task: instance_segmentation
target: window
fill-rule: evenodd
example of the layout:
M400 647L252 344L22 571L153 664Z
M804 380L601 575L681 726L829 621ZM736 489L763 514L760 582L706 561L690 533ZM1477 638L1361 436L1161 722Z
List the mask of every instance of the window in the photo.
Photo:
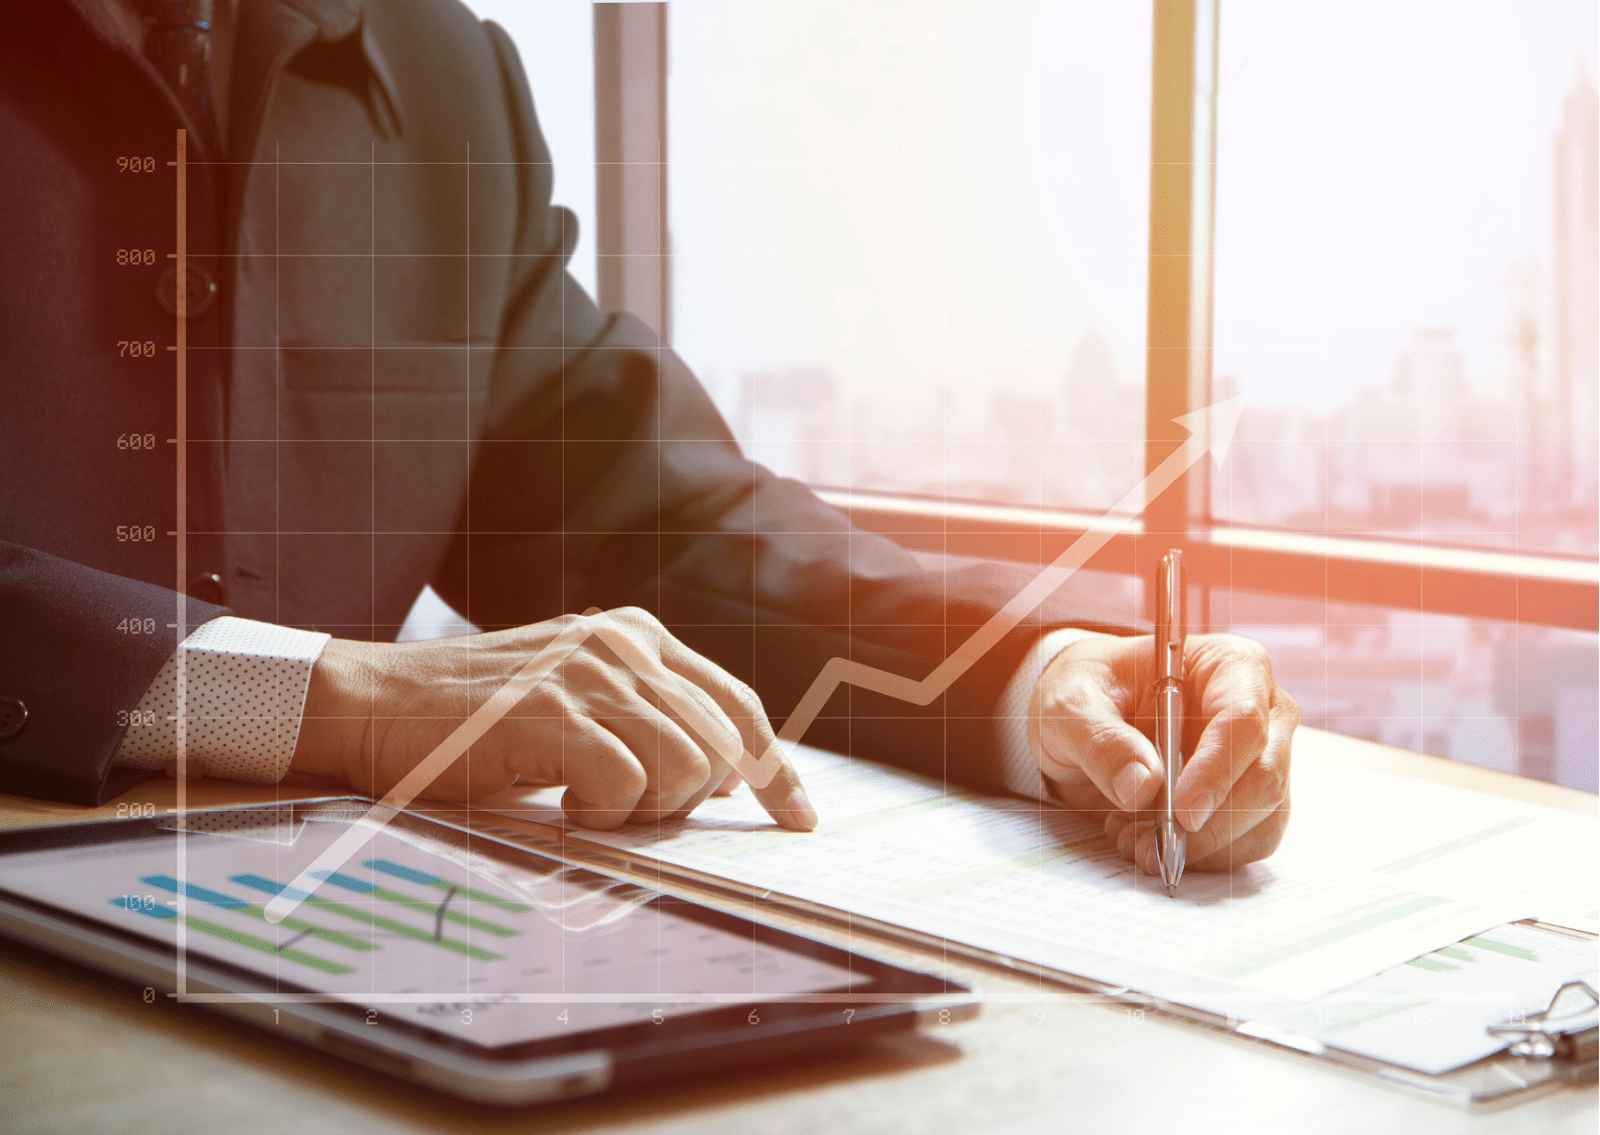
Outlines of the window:
M1270 649L1279 682L1299 701L1305 725L1596 792L1599 643L1591 633L1350 603L1214 588L1209 596L1211 625L1255 638Z
M1223 0L1218 55L1213 390L1247 395L1247 408L1227 467L1211 481L1210 506L1216 522L1427 545L1486 547L1574 558L1482 564L1489 587L1516 573L1583 570L1591 590L1600 525L1597 384L1597 232L1596 7L1587 2L1295 4ZM1422 585L1413 605L1386 609L1359 603L1360 585L1317 596L1314 565L1298 596L1211 589L1210 622L1264 640L1311 725L1594 791L1599 657L1592 602L1525 616L1561 626L1527 625L1515 600L1485 619L1440 612L1485 613L1462 580L1456 603ZM1339 554L1362 554L1336 539L1322 545L1334 572ZM1261 549L1293 545L1257 531L1245 541Z
M1213 485L1212 506L1219 519L1250 524L1594 557L1597 549L1597 386L1596 71L1597 9L1591 0L1298 4L1259 0L1223 0L1220 24L1214 338L1215 388L1246 393L1249 403L1229 469Z
M696 0L670 6L669 142L673 344L706 383L751 455L781 473L823 486L958 499L1105 509L1140 478L1142 466L1151 12L1147 5L997 0L780 3Z
M648 172L616 193L618 219L604 265L654 265L612 295L669 333L756 459L816 486L856 520L927 556L977 556L1040 564L1057 556L1170 451L1171 418L1240 392L1247 409L1224 469L1198 467L1151 500L1090 562L1079 583L1131 614L1156 558L1171 544L1187 548L1200 624L1263 639L1312 725L1592 789L1600 662L1596 434L1596 9L1582 0L1304 4L1254 0L1156 0L1156 4L683 0L624 21L594 41L601 84L619 87L618 136L656 115L635 152L625 137L601 170ZM667 145L667 227L660 224L659 156Z

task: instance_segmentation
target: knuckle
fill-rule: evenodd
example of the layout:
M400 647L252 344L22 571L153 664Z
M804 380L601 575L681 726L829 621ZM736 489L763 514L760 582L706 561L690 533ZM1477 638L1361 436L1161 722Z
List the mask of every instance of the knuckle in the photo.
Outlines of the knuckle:
M1268 757L1257 762L1254 768L1256 782L1267 806L1276 807L1286 800L1289 786L1288 767L1285 762Z
M758 735L763 736L771 732L771 726L762 701L758 694L750 687L742 683L737 683L735 693L737 704L737 713L736 726L747 726L755 730Z
M1301 721L1301 710L1296 699L1286 691L1278 688L1276 699L1285 720L1291 729L1298 725Z
M563 667L566 672L564 676L569 683L577 683L587 687L597 686L608 682L613 676L615 668L610 662L591 649L582 649L569 657Z
M1272 672L1272 664L1270 652L1260 641L1232 633L1227 633L1219 636L1226 649L1226 655L1233 664L1242 666L1249 671L1270 676Z
M568 685L563 682L548 682L538 685L525 702L534 717L568 720L580 716L577 701Z
M1091 726L1080 747L1080 762L1085 768L1108 767L1119 762L1128 746L1120 728L1116 724L1105 723Z
M1270 712L1267 704L1251 703L1230 708L1225 715L1223 723L1232 742L1236 746L1243 742L1258 750L1264 745L1270 729Z
M663 764L658 791L664 794L679 794L686 795L703 786L711 777L711 762L700 752L696 750L692 752L686 752L678 759Z
M1255 659L1266 656L1266 649L1258 640L1232 632L1227 632L1219 636L1228 647L1231 653L1235 653L1247 658Z
M1029 700L1028 713L1044 721L1067 718L1087 700L1082 676L1077 674L1063 674L1058 680L1048 683L1041 681L1035 685Z
M636 761L622 759L619 753L606 772L606 787L612 797L618 799L635 800L649 788L649 778L644 768Z
M753 717L759 716L764 717L764 705L758 693L748 684L736 678L729 678L729 694L740 706Z
M664 632L664 628L655 615L641 607L631 605L611 610L608 614L615 620L636 629L651 632Z

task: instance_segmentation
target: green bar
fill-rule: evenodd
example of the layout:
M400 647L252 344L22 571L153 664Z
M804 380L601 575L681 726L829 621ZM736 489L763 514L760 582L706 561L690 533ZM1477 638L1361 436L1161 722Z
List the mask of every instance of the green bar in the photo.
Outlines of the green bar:
M437 916L439 904L432 903L379 887L368 893L375 897L407 908L425 915L431 919ZM444 919L500 937L521 936L519 931L470 916L458 911L446 909Z
M1537 955L1533 952L1524 948L1482 937L1472 937L1465 940L1470 944L1481 948L1523 960L1534 962L1539 960Z
M1453 946L1441 948L1434 953L1459 961L1471 962L1475 960L1470 953Z
M272 943L264 939L189 915L184 918L185 925L205 933L272 955L315 968L329 974L342 975L356 972L352 967L291 948L280 950Z
M375 944L337 931L321 927L290 916L283 919L279 925L297 932L308 932L311 936L359 951L370 951L378 948ZM239 910L265 923L264 908L254 905L248 905Z
M457 894L465 896L473 902L489 905L510 913L527 913L533 909L530 905L509 901L467 887L456 885ZM430 885L446 891L453 885L445 880L439 880Z
M1444 903L1446 899L1430 896L1421 896L1391 908L1365 916L1227 966L1221 971L1225 976L1238 977L1253 973L1277 963L1431 907Z
M447 937L435 939L431 931L422 930L340 902L313 895L305 899L304 903L325 911L362 922L368 925L420 941L432 942L443 947L479 960L492 961L502 960L503 956Z
M1436 961L1429 957L1425 956L1410 960L1405 964L1433 972L1455 972L1460 968Z

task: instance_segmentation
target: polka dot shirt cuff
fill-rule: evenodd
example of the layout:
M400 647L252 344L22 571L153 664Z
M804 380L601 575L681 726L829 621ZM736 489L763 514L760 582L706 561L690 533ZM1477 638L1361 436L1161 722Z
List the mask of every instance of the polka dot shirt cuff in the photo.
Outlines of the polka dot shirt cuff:
M176 702L178 655L183 654L186 698L186 773L273 784L286 774L295 749L312 669L330 636L223 615L206 623L189 635L167 662L136 707L135 719L152 723L130 726L115 757L116 765L177 772Z
M1027 727L1032 708L1034 692L1043 673L1060 652L1069 646L1100 633L1076 628L1063 628L1045 633L1024 658L999 700L995 713L1001 780L1007 790L1022 796L1053 802L1028 741Z

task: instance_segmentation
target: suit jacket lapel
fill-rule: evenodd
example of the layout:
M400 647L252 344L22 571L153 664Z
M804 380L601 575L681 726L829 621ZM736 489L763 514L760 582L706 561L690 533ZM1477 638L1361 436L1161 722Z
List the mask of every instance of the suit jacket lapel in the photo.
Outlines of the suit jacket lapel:
M283 67L293 55L318 37L321 28L296 8L281 0L241 0L235 34L234 64L228 134L231 154L235 159L249 161L252 157L274 81Z

